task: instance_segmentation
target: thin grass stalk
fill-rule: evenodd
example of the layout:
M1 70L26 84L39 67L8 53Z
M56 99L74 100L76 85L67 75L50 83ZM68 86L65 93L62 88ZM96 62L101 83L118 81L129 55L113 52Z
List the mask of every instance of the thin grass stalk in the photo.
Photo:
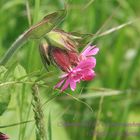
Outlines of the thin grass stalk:
M26 6L27 17L29 26L30 27L32 23L31 10L30 9L29 0L26 0L25 4ZM27 123L25 123L25 125L23 127L22 131L22 135L21 140L24 140L27 126ZM25 116L26 118L26 120L28 120L30 115L32 104L31 104L30 103L28 110L27 111L27 115ZM27 85L24 84L26 88ZM31 98L31 103L32 103L32 99ZM28 96L30 95L26 95ZM35 2L35 4L36 4L36 3ZM38 4L38 3L37 2L37 4ZM23 98L24 98L24 97L23 96ZM27 97L27 98L28 98L29 97Z
M29 27L31 26L31 13L30 9L29 2L30 1L26 0L25 5L26 5L27 19L28 19ZM25 139L25 135L27 126L27 123L25 123L22 128L21 135L21 140L24 140ZM28 98L27 96L30 96L27 94L28 95L24 97L24 96L26 92L25 90L23 91L21 92L23 92L22 95L22 103L23 101L22 106L23 106L24 101L25 97ZM27 110L27 115L26 120L30 119L29 118L29 115L31 111L31 106L33 105L30 105L28 111ZM27 85L25 84L23 84L24 88L25 89ZM22 111L21 109L21 113L22 115Z
M104 98L104 96L101 96L99 103L99 109L97 115L97 117L94 130L93 135L93 136L92 140L96 140L97 138L97 134L99 122L100 116L102 111L102 107Z
M32 61L33 59L34 61L34 57L33 56L35 55L35 51L34 46L35 48L36 44L35 42L31 42L30 46L31 45L31 47L29 49L28 53L27 57L28 55L28 59L27 68L28 66L27 71L30 71L30 68L31 70L35 62L33 64ZM38 21L39 13L40 9L39 11L40 7L40 0L35 0L34 11L33 20L33 24L34 24ZM32 65L30 64L32 63Z
M25 93L26 95L25 88L26 90L26 85L24 84L23 83L21 91L21 95L18 96L20 96L19 99L20 97L19 102L20 102L19 113L20 122L22 122L24 117L24 112L23 114L24 110L25 105L24 107L25 103L26 96ZM22 140L23 140L25 134L24 129L24 125L20 125L19 137L19 140L21 139Z
M3 125L0 126L0 129L3 129L16 126L21 125L28 123L30 123L34 121L35 120L27 120L29 121L25 121L11 124Z
M126 73L126 77L125 77L123 82L122 83L121 88L124 89L128 88L132 80L134 74L136 70L140 60L140 48L139 48L135 57L133 60L133 61L129 69L127 75ZM127 102L125 106L125 109L122 115L122 117L120 121L120 123L123 123L127 121L130 107L131 103L132 102L128 101ZM122 136L124 129L124 127L120 127L120 129L118 131L119 134L116 138L116 140L120 140ZM126 99L129 99L130 97L130 93L126 94Z

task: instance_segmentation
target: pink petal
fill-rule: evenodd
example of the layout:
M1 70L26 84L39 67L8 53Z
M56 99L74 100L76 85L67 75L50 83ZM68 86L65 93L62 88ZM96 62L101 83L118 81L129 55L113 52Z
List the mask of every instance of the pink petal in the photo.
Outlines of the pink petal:
M78 64L79 65L74 68L75 69L79 69L77 68L84 69L91 69L95 67L96 63L96 59L94 57L90 57L85 60L83 60Z
M82 76L80 72L81 72L81 68L77 68L75 67L72 72L71 75L71 80L72 78L75 82L79 82L81 80L81 76Z
M63 91L67 89L70 83L70 79L68 78L65 82L65 83L62 88L61 91Z
M89 46L80 54L79 59L77 64L77 53L76 55L72 53L69 53L70 63L74 64L74 69L72 66L71 69L67 70L67 72L61 76L61 81L54 87L57 88L58 88L62 86L61 92L62 91L63 91L67 89L70 84L71 91L72 90L73 92L76 88L76 83L82 81L80 80L87 81L92 80L94 78L95 74L96 73L92 70L96 65L96 59L93 57L92 56L97 54L99 50L99 48L97 48L94 46ZM65 57L64 57L61 59L65 59ZM64 60L63 60L64 62L66 61ZM80 63L79 61L80 59Z
M76 82L74 80L70 80L70 87L73 92L76 88Z
M80 81L82 76L80 72L77 73L72 77L75 82L79 82Z
M85 56L87 56L91 49L95 47L96 46L89 46L85 48L81 54Z
M99 49L100 48L95 48L93 49L89 52L87 56L97 55L96 54L98 53Z
M54 88L55 89L61 87L61 86L65 80L64 78L63 80L62 80L55 85Z
M68 76L68 73L65 73L59 77L62 79L65 78Z
M83 69L83 73L82 71L83 75L82 80L87 81L89 81L93 79L95 75L94 71L91 69L85 69L84 71Z
M81 54L86 57L89 56L96 55L98 53L99 49L100 48L96 48L95 46L88 46L88 47L84 49L84 50Z

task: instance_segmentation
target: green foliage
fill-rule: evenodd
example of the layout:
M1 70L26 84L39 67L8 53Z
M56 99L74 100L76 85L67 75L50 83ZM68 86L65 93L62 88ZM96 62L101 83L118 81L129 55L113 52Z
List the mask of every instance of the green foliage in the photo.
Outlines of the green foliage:
M51 113L49 111L48 122L48 140L52 140L52 129L51 124L52 126L51 121L52 121L51 118Z
M0 66L0 80L1 82L3 78L4 79L5 74L7 71L7 70L4 66Z
M6 86L8 87L4 87L2 88L3 83L1 82L0 83L0 91L1 89L0 94L0 115L2 115L7 108L10 101L11 93L10 87ZM6 72L7 72L7 70L4 66L0 66L0 81L2 81L4 80Z
M14 72L14 77L17 79L23 77L27 74L25 68L24 70L24 66L23 68L20 64L18 64L15 69Z
M1 92L0 93L0 115L2 115L7 108L10 101L11 94L11 90L7 89L8 88L3 88Z
M43 20L36 25L32 26L29 30L28 29L27 36L29 36L29 38L34 39L38 39L42 37L44 35L49 32L58 24L63 20L66 15L66 10L60 10L56 12L55 12L44 17Z
M36 136L36 131L34 115L37 115L41 109L43 113L45 129L48 140L86 140L123 140L139 140L140 125L128 125L132 123L140 123L140 93L139 89L140 77L140 39L139 10L140 1L136 0L76 0L66 2L67 11L58 9L64 9L64 1L34 0L24 2L21 0L15 0L9 1L1 0L0 3L0 37L0 60L10 46L18 36L28 29L28 34L31 39L25 44L23 46L9 62L6 66L0 66L0 131L8 134L11 139L18 140L35 140ZM79 42L78 46L80 51L89 41L101 49L97 57L96 74L95 80L88 82L82 82L78 84L75 92L68 90L61 95L58 90L53 89L54 85L59 81L58 77L61 72L54 66L50 66L47 72L44 68L40 58L38 48L40 39L38 39L56 27L70 32L69 36L75 41ZM40 104L32 106L33 98L31 89L34 83L36 83L39 89ZM33 111L38 105L40 109L37 113ZM42 19L45 15L49 15L44 18Z

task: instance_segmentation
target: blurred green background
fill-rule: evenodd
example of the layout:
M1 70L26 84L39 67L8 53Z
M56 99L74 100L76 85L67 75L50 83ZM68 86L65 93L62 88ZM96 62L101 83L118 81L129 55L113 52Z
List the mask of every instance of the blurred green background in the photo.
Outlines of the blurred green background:
M60 94L58 90L53 90L53 86L58 82L58 76L62 73L56 67L51 66L48 73L44 68L39 55L38 48L39 43L35 40L29 40L12 58L6 67L7 68L1 67L0 72L0 108L2 113L6 108L6 110L0 117L0 132L7 133L12 140L35 140L35 129L34 114L32 104L32 81L38 80L40 84L39 89L40 103L44 104L42 108L44 115L44 122L48 139L57 140L97 140L138 140L140 136L140 60L140 22L139 18L140 14L140 0L68 0L68 13L65 19L58 27L66 31L71 32L90 33L99 35L113 28L113 32L104 35L93 40L93 44L95 44L101 49L97 57L96 75L95 80L88 82L82 82L78 84L75 93L67 89L66 93ZM0 0L0 55L1 57L20 34L21 34L32 25L38 22L46 15L57 10L64 8L65 0ZM20 123L28 120L33 120L32 122L24 123ZM124 24L126 24L123 28L119 29L114 27L120 27ZM132 24L127 25L128 21ZM11 127L10 124L16 124ZM14 81L22 81L19 83Z

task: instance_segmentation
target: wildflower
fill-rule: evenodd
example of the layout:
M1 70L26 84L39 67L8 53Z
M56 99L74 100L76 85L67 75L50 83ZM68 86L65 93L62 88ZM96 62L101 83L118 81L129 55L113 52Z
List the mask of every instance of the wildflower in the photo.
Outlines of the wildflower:
M70 33L67 33L61 30L54 30L47 34L46 41L41 43L40 48L40 52L42 60L46 68L50 63L54 62L64 73L60 78L61 78L60 82L54 87L57 88L61 88L62 91L66 90L69 86L74 91L76 87L76 83L82 81L87 81L91 80L95 77L95 73L93 69L96 65L96 60L93 56L97 54L99 50L99 49L94 46L90 46L86 47L80 54L77 50L80 44L80 42L85 42L84 39L84 37L78 37Z
M39 46L39 50L41 57L43 63L46 69L48 69L48 65L50 65L53 59L57 65L58 66L62 68L61 69L61 70L66 71L66 70L68 66L67 64L69 63L68 61L70 60L72 65L72 63L74 64L75 62L73 61L78 61L75 59L79 58L77 56L77 46L78 42L75 40L74 39L79 37L74 36L69 33L64 32L63 30L55 29L48 33L44 41L43 39ZM56 46L58 47L53 47ZM72 60L71 58L72 56ZM60 66L64 66L62 67Z
M92 57L92 56L97 54L99 50L100 49L94 46L89 46L85 48L81 54L81 57L85 57L84 58L88 57Z
M0 132L0 140L6 140L10 138L7 136L7 135Z
M95 73L93 69L96 65L96 59L92 56L97 54L99 50L99 48L97 48L94 46L89 46L85 48L81 54L79 54L75 52L75 54L71 56L71 54L74 54L70 51L64 51L60 49L57 49L56 52L60 55L56 55L53 50L52 53L53 51L52 55L56 64L66 73L62 75L61 78L60 82L55 86L55 88L59 88L62 87L62 91L66 90L70 84L71 91L72 89L73 91L76 89L76 85L77 81L78 83L82 80L83 81L88 81L92 80L95 76Z

